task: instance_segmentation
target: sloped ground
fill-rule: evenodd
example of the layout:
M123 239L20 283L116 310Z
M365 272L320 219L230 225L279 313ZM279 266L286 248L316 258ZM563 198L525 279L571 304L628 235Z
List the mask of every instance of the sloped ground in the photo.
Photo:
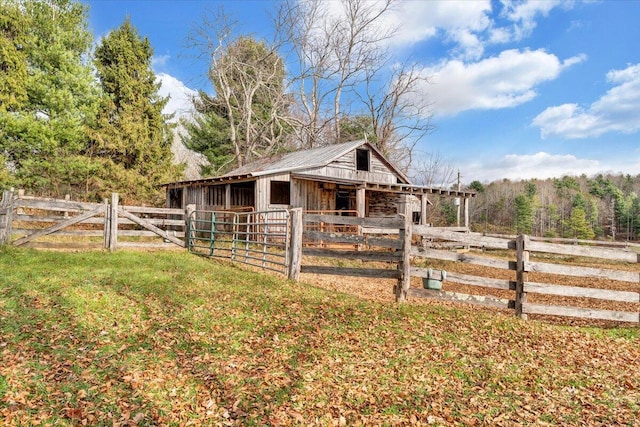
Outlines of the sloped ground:
M367 301L342 292L353 289L350 281L337 281L332 285L341 292L329 292L314 285L290 283L276 276L264 275L182 253L103 252L77 253L38 252L0 248L0 425L274 425L505 425L640 425L640 341L637 328L612 329L562 327L538 322L522 322L509 315L426 303L400 305L386 301ZM367 288L362 294L375 294L375 288ZM392 299L390 287L383 292Z

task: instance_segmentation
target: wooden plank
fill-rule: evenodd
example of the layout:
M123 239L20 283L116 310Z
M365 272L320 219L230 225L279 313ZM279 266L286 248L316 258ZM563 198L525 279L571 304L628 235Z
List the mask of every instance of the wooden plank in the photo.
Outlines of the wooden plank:
M126 230L120 229L117 234L122 237L153 237L160 238L157 234L151 231L143 230ZM182 238L185 236L185 233L180 231L166 231L175 237Z
M531 282L527 282L524 287L525 292L572 297L582 297L605 300L614 301L634 303L640 302L640 293L634 292L578 287Z
M636 272L587 267L561 265L538 262L525 262L524 266L525 271L542 273L557 274L578 277L605 278L605 279L622 281L636 283L640 283L640 273Z
M536 314L594 319L607 320L625 322L636 323L640 322L640 313L617 311L572 307L534 304L527 303L523 305L523 312L529 314Z
M494 259L483 257L470 256L464 253L460 253L430 249L412 247L411 254L412 256L458 262L495 268L510 270L512 270L512 266L510 262L506 260Z
M159 228L149 222L134 215L130 213L123 209L119 209L119 214L124 216L128 219L149 230L152 231L161 237L174 243L177 245L184 247L185 246L185 242L173 236L166 231Z
M47 242L29 241L22 246L26 248L37 249L79 250L98 250L103 248L102 241L98 242Z
M610 248L584 246L580 245L574 245L558 244L532 241L528 244L529 251L578 256L591 257L612 260L630 262L634 263L638 262L638 253L634 252Z
M173 219L151 218L141 218L151 224L158 226L176 226L181 227L185 225L184 220L180 219L172 220ZM126 219L121 219L120 224L124 225L137 224L135 221L130 221Z
M403 217L404 223L402 227L399 231L399 239L404 245L400 251L402 257L397 267L398 271L399 271L398 284L396 288L396 301L403 302L406 300L408 290L410 289L411 281L411 267L410 258L411 254L412 228L411 214L406 212L407 211L407 207L406 203L402 203L404 207L403 211L405 212Z
M321 274L332 275L361 277L382 278L398 279L399 274L398 270L392 269L376 269L354 268L346 268L327 266L301 265L301 273Z
M303 248L303 255L308 256L332 258L339 258L355 260L388 262L397 262L401 260L402 256L401 252L362 251L351 251L327 249Z
M28 208L44 210L62 211L71 212L83 212L89 210L94 210L98 207L102 207L103 205L99 203L90 203L60 200L27 199L23 198L19 198L15 202L16 207Z
M14 217L14 221L20 221L30 223L56 223L67 219L70 217L64 217L63 215L55 216L28 215L28 214L16 214ZM86 224L103 224L104 220L96 217L91 217L79 223Z
M436 228L425 226L414 226L414 234L418 234L423 237L440 239L459 242L465 245L469 245L494 249L515 249L515 242L512 240L487 237L477 233L466 233L440 228Z
M527 314L523 312L522 307L527 301L527 294L524 289L524 285L528 280L528 272L524 265L529 261L530 252L529 254L529 248L530 240L528 235L519 235L516 239L516 278L515 301L515 312L516 316L524 320L527 320Z
M501 309L512 309L514 305L514 300L504 299L488 296L473 295L458 293L418 288L410 288L408 292L409 297L431 298L446 301L471 304L476 305Z
M364 227L362 228L362 232L363 234L384 235L397 235L398 231L398 228L391 228L369 227Z
M118 241L118 248L130 248L153 249L166 249L175 248L175 243L151 242L128 242Z
M305 231L303 234L303 241L320 241L334 243L343 243L357 245L364 245L395 249L401 249L402 243L400 240L396 239L376 238L377 237L351 235L345 234L310 231Z
M302 259L302 252L303 248L302 244L303 240L303 213L302 208L296 208L291 210L291 233L289 245L290 262L288 267L288 278L291 280L298 281L301 269Z
M54 233L58 236L73 237L99 237L103 236L103 230L61 230ZM17 234L29 235L32 232L36 231L38 229L20 228L15 228L14 231Z
M45 229L39 230L27 236L25 236L13 242L13 245L19 246L43 236L50 234L80 222L92 216L104 213L104 205L99 204L97 208L89 212L71 218L67 220L52 226Z
M125 205L121 207L131 213L139 213L167 215L171 215L184 216L184 210L175 208L159 208L153 207L135 206Z
M453 232L461 234L470 234L470 228L461 226L459 227L455 226L447 227L438 227L427 225L414 225L413 229L415 234L427 234L431 231L436 232ZM472 234L481 235L478 233L474 233Z
M467 275L459 273L447 271L446 281L467 285L487 288L507 290L515 290L515 282L507 280L501 280L477 276ZM428 273L428 268L411 267L411 276L426 278Z
M103 222L103 249L109 250L110 244L110 234L111 236L110 229L111 221L110 217L111 211L108 199L104 197L103 203L105 207Z
M114 251L117 249L118 227L119 217L118 213L119 207L118 205L119 201L119 197L118 193L112 193L111 198L110 211L108 215L110 222L108 228L109 232L108 243L108 251Z
M304 217L304 223L316 223L323 222L327 224L353 225L357 225L365 227L369 226L385 228L391 228L395 229L394 233L397 233L397 230L403 226L404 222L401 217L387 218L367 218L333 215L305 214Z

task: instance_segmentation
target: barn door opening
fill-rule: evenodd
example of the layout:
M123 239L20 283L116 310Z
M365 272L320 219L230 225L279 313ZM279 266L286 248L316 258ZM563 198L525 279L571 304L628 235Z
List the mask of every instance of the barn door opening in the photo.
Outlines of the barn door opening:
M336 194L335 209L338 211L349 211L355 209L355 191L351 190L337 189Z

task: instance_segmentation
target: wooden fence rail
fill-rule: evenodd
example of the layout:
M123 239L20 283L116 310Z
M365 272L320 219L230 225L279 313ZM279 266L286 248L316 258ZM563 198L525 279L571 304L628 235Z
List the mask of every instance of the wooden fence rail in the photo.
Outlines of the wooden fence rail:
M397 284L394 288L397 301L405 301L410 287L410 264L409 260L411 239L411 223L408 217L400 216L389 218L366 218L335 215L309 214L303 214L301 223L303 227L302 240L308 244L317 242L354 245L358 248L366 246L368 250L346 250L342 247L327 247L320 249L300 246L301 255L309 257L334 258L392 264L396 265L394 269L374 267L362 268L355 267L312 265L301 264L300 271L305 273L397 279ZM396 235L385 238L331 232L313 231L319 229L318 224L325 224L341 226L357 226L361 229L368 227L393 229ZM295 253L294 246L291 253Z
M475 287L488 288L511 292L513 297L508 299L489 296L412 288L409 296L427 297L494 307L514 309L516 315L526 319L528 315L533 314L574 317L636 323L640 323L640 270L630 266L639 262L639 254L629 248L616 248L585 245L568 244L533 241L527 236L519 236L515 239L504 239L472 233L462 233L420 226L415 226L414 233L427 240L426 247L412 246L412 255L417 259L439 260L464 264L470 264L497 269L507 269L515 272L514 280L502 280L449 272L447 276L448 282ZM460 253L436 248L440 245L436 241L456 242L461 246L470 246L488 249L508 250L516 261L493 258L481 251ZM629 283L624 290L565 285L563 277L575 277ZM580 307L564 302L567 298L585 298L592 300L616 302L623 310L612 310ZM587 258L598 264L617 263L620 269L583 266L551 262L556 255ZM542 283L529 280L530 273L552 276L555 283ZM544 295L545 303L531 303L528 299L529 294ZM531 254L546 254L550 262L530 261ZM427 269L414 267L412 271L413 276L426 277ZM559 297L563 303L556 305L546 301L553 301L553 297Z
M21 190L17 193L6 191L0 203L0 244L52 249L96 249L103 248L113 250L126 247L139 248L168 248L176 245L184 247L185 214L184 210L162 208L120 205L118 195L114 193L110 200L105 199L103 203L92 203L50 198L27 196Z

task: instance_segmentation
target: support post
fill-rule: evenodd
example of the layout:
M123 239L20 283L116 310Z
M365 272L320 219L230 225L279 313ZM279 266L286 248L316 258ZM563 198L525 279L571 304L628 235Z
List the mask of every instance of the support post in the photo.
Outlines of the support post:
M463 201L464 205L464 227L468 229L470 225L469 222L469 210L470 198L468 197L464 197Z
M411 249L412 225L411 216L407 214L404 214L404 225L399 231L399 238L402 244L402 260L398 264L398 282L395 288L396 292L396 302L405 302L408 291L410 287L411 278L410 273L410 259Z
M303 212L302 208L294 208L290 210L291 220L290 249L290 258L288 276L290 280L298 281L301 269L302 247L303 221Z
M13 212L13 201L14 195L13 191L4 191L0 203L0 245L8 243L11 237L12 232Z
M225 184L225 197L224 204L225 202L224 209L226 211L230 211L231 207L231 188L230 184Z
M362 218L366 217L366 190L363 186L356 189L356 205L357 217ZM357 227L357 232L359 236L363 236L363 228L360 224ZM356 250L359 251L363 248L361 244L356 245Z
M361 218L364 218L366 213L365 192L366 191L364 187L360 187L356 189L356 204L357 216Z
M110 224L111 226L110 217L111 212L108 198L103 198L104 210L104 215L103 238L103 249L110 249Z
M109 225L109 251L115 251L117 247L118 221L118 211L119 197L118 193L112 193L110 210L109 217L110 224Z
M65 194L64 200L68 202L69 200L70 202L70 194ZM63 215L66 219L67 218L69 217L69 213L68 211L64 211Z
M195 212L196 208L196 204L188 204L185 209L185 215L184 219L185 223L185 246L187 249L187 251L190 251L195 237L194 226L193 222L195 218L193 213ZM214 219L212 212L212 223Z
M427 223L427 218L428 200L427 195L423 193L421 197L421 207L420 224L422 225L426 225Z
M527 294L524 290L525 283L528 281L528 274L525 265L529 260L529 251L527 250L530 240L528 235L519 235L516 239L516 250L517 254L516 269L516 284L515 307L515 312L516 316L524 320L527 320L527 314L523 313L523 304L526 304L527 300Z

